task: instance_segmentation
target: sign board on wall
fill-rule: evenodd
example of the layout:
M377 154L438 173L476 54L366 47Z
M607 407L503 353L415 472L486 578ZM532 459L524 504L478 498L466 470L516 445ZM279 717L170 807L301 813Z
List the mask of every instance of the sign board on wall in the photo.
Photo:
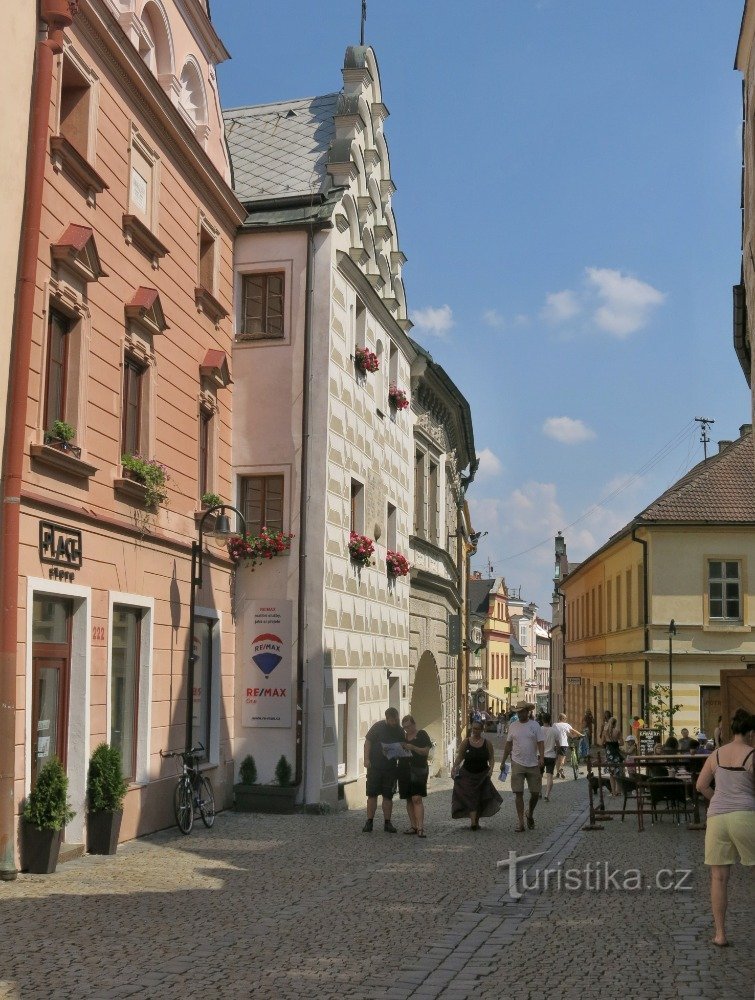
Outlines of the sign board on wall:
M292 601L272 599L265 601L251 601L247 606L244 618L244 648L242 654L242 703L241 724L245 727L290 728L294 693L292 689L293 672L292 655Z

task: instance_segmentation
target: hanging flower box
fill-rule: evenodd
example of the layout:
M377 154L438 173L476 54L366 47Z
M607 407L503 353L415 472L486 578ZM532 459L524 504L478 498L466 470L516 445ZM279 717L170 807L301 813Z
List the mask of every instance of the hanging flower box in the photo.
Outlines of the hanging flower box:
M354 357L356 369L363 374L374 373L379 370L379 361L378 356L367 348L356 347Z
M351 560L360 567L365 567L372 564L372 556L374 552L374 543L372 539L367 536L361 535L351 531L350 538L348 546Z
M252 569L264 560L269 560L281 554L290 550L293 533L286 533L282 531L271 532L264 526L258 535L233 536L227 543L229 555L233 563L237 566L242 563L248 563Z
M388 550L386 560L387 571L389 576L394 578L408 575L410 571L410 565L405 556L400 553L394 551Z
M402 410L409 407L409 398L405 390L393 385L389 386L388 394L389 402L391 406L398 410Z

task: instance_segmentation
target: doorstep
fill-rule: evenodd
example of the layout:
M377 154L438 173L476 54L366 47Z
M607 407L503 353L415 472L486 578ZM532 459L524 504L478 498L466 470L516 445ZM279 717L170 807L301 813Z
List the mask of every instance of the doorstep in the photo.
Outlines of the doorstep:
M67 843L61 843L60 852L58 862L60 864L76 859L83 856L85 852L85 844Z

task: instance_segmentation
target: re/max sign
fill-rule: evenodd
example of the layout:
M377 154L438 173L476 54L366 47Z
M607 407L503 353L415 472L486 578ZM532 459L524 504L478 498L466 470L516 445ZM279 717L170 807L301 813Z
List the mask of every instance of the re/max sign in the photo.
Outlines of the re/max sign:
M41 562L65 567L69 569L80 569L82 565L82 535L80 530L74 529L51 522L39 521L39 554Z

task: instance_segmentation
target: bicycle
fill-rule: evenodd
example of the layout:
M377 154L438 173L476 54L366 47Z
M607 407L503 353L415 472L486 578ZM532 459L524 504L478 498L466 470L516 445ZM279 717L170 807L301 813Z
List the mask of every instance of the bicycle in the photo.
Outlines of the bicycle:
M569 740L569 752L567 758L568 761L571 766L573 772L574 780L577 780L579 776L579 761L575 739L573 738Z
M205 751L201 744L188 751L160 751L161 758L182 758L182 771L174 792L174 813L179 830L187 836L192 829L197 809L205 826L211 829L215 820L214 794L209 779L201 773L197 764L198 754Z

